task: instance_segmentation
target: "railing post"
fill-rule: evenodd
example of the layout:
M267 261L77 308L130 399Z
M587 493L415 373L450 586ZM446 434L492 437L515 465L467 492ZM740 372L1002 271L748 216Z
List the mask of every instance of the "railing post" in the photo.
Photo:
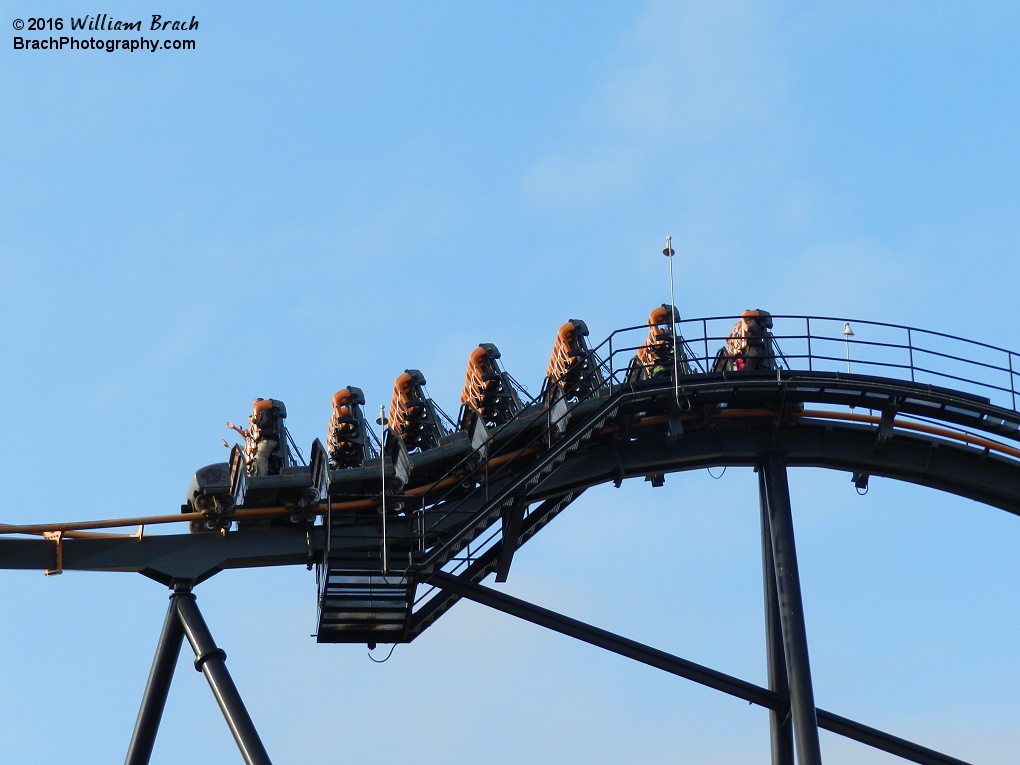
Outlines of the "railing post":
M703 326L703 339L705 351L705 362L706 372L711 371L709 367L709 351L708 347L707 326L707 320L703 318L702 322Z
M613 335L611 334L608 341L609 349L609 368L610 390L612 385L616 380L615 375L615 357L613 349Z
M813 371L812 358L811 336L810 317L805 317L806 323L807 351L809 367L809 371Z
M911 379L912 382L915 382L915 374L913 357L912 342L912 333L910 328L907 328L908 342L909 361L910 365Z
M805 622L799 576L785 459L781 453L770 452L761 455L760 463L766 489L774 567L790 692L790 703L798 765L822 765L817 719L810 668Z
M1016 397L1014 381L1014 375L1012 361L1012 351L1007 351L1009 371L1012 406L1015 412L1016 408Z

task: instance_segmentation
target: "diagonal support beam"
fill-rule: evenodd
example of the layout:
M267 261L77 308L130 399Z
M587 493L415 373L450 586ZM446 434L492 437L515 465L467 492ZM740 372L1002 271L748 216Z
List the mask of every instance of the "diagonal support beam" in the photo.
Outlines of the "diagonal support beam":
M769 709L788 709L789 699L769 690L565 616L441 571L436 571L428 578L431 584L462 597L571 637L699 683ZM820 709L816 713L819 727L922 765L969 765L963 761Z
M161 719L165 706L184 637L184 632L177 611L176 599L178 595L174 593L171 599L153 663L143 696L142 702L124 765L147 765L150 760Z
M175 596L178 615L184 632L196 655L195 668L205 675L247 765L271 765L270 759L225 665L226 652L217 647L190 589Z
M430 579L430 583L468 599L594 645L770 709L784 708L787 701L777 694L755 685L595 627L477 584L466 582L444 572L435 572Z

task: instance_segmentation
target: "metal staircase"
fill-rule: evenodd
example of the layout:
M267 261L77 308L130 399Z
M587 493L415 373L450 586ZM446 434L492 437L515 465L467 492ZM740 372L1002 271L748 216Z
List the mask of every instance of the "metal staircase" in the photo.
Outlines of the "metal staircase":
M458 464L449 473L460 480L444 492L422 494L414 511L407 496L388 496L387 505L402 509L388 518L384 543L381 514L367 524L330 523L329 546L320 569L320 593L319 642L406 642L413 639L456 600L443 597L432 603L437 594L431 587L419 594L417 585L437 570L470 571L476 581L496 570L499 580L505 580L514 552L580 494L580 490L541 503L532 496L537 486L614 417L626 392L602 388L601 396L569 404L560 397L551 396L550 404L534 404L494 431L474 449L474 465ZM383 572L383 543L389 566Z

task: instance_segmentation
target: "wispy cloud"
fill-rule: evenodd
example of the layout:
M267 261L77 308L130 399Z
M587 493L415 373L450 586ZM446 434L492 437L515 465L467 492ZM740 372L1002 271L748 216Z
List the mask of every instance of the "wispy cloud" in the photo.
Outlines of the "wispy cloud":
M534 161L522 180L526 193L537 203L554 207L586 208L617 196L628 195L655 181L664 155L688 168L708 145L751 131L774 132L785 111L787 73L773 11L767 4L743 2L692 2L681 5L654 3L645 9L605 62L607 73L575 112L580 116L559 138L560 146Z

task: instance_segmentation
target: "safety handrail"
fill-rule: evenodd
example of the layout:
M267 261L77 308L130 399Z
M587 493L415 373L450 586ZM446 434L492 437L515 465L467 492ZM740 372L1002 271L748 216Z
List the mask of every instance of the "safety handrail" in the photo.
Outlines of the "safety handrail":
M996 405L1017 411L1018 376L1020 368L1012 359L1020 354L1007 348L946 333L899 324L841 317L774 314L771 334L774 356L792 370L802 362L808 371L842 371L843 365L852 372L854 366L870 369L883 368L917 383L920 376L926 381L946 380L973 386ZM681 319L676 322L676 335L689 364L710 372L715 356L713 350L727 342L729 325L742 317L733 315ZM605 378L621 384L632 356L642 345L647 324L616 329L591 350L601 354ZM833 344L845 352L841 356Z
M773 355L791 370L797 362L805 362L810 371L818 364L842 365L895 370L914 381L921 374L977 386L987 393L991 391L1010 394L1010 406L1015 410L1016 385L1010 350L948 334L890 323L822 316L774 315L771 337ZM590 349L590 357L608 384L623 382L619 377L629 369L632 355L643 345L647 323L615 330L600 343ZM710 370L714 358L708 343L725 343L729 333L709 333L709 323L736 322L741 316L714 316L677 321L675 336L689 363L698 369L688 377L695 377ZM915 343L914 334L930 338L939 338L1006 355L1006 366ZM884 338L866 338L825 331L826 323L836 323L838 327L879 328L905 332L905 342L891 342ZM1003 372L1009 375L1010 386L952 372L930 363L931 359L960 363L980 371ZM519 456L514 456L487 478L491 481L511 473L519 462ZM872 349L880 351L907 351L903 359L877 358L861 353ZM807 353L782 351L779 341L804 342L807 346ZM440 511L440 520L459 510L465 497ZM633 345L619 346L619 338L634 332L641 333ZM827 352L829 343L842 344L846 350L845 358ZM787 331L781 325L792 321L803 322L803 331ZM432 506L440 505L452 495L453 490L433 499ZM545 438L544 428L526 446L532 447ZM696 355L692 349L703 343L706 351L704 356ZM511 451L511 443L503 443L500 451ZM479 477L477 468L468 472L470 477Z

